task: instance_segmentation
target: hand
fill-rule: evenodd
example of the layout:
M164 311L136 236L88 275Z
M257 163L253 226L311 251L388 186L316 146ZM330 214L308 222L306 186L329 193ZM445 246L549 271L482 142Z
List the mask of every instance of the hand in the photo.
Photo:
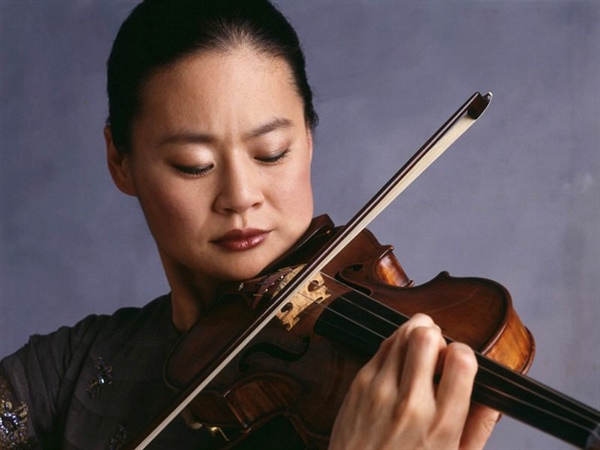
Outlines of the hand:
M384 342L371 360L359 371L348 392L336 419L331 435L330 450L366 450L434 448L457 448L466 449L483 448L498 418L498 413L482 405L471 405L470 400L477 364L473 350L463 344L458 343L446 344L439 327L426 315L418 314L413 317ZM438 385L433 382L435 374L440 376Z

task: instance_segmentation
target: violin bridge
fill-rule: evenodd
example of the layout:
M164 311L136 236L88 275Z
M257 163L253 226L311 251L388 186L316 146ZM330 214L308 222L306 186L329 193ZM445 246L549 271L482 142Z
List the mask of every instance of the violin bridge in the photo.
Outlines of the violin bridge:
M313 279L303 286L301 290L292 297L282 308L276 315L287 331L291 330L299 321L302 313L313 304L322 302L330 296L327 289L323 276L319 273ZM277 292L285 286L303 267L300 266L286 274L281 280L278 287Z

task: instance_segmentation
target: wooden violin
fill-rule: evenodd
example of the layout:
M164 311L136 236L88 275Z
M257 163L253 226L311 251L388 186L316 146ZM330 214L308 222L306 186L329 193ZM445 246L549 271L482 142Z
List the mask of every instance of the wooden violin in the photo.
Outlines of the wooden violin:
M392 252L393 247L379 244L365 226L482 114L492 97L476 93L449 120L348 224L338 228L325 216L315 219L307 233L291 251L264 271L258 278L241 283L224 292L212 310L191 329L174 349L165 367L165 381L181 393L171 408L150 427L150 432L130 444L128 448L142 449L175 417L183 413L190 425L206 427L223 436L225 448L234 448L277 417L287 417L308 448L326 448L333 423L346 393L356 373L377 350L382 342L413 314L420 312L430 315L441 328L447 340L464 342L475 350L479 366L472 400L486 405L581 448L599 448L600 412L524 376L533 360L535 346L533 338L513 309L510 295L504 287L493 281L479 278L453 278L445 271L424 285L415 286Z

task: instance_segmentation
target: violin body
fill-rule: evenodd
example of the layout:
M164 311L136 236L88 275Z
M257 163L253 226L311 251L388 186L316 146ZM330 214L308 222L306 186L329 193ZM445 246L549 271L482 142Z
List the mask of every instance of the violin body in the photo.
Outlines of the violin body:
M485 405L581 448L600 449L600 412L524 376L532 362L535 347L533 338L514 311L509 292L497 282L480 278L455 278L444 272L425 284L414 286L393 254L391 246L381 245L365 226L482 115L493 97L475 92L344 227L336 229L327 217L316 218L295 247L265 270L258 278L225 288L216 303L176 345L165 367L165 382L180 392L174 404L129 448L142 449L180 412L191 427L204 427L223 437L223 447L230 448L248 445L263 448L282 446L268 441L269 433L261 433L282 418L291 423L305 448L326 448L339 409L356 374L389 336L417 312L428 314L441 328L446 341L461 341L474 349L478 365L471 401Z
M478 278L454 278L443 272L428 283L415 287L393 254L391 246L381 245L368 230L364 230L324 268L323 278L306 287L304 293L295 297L251 342L188 407L185 416L189 424L216 430L229 441L227 446L234 447L274 418L282 416L290 421L308 448L326 448L335 418L347 391L357 372L375 352L384 338L390 335L408 317L418 312L429 314L449 339L464 342L477 351L518 372L525 372L533 361L534 340L514 311L508 291L496 282ZM223 295L212 310L191 329L174 350L165 368L165 380L175 389L181 390L200 377L226 344L252 323L258 313L266 307L287 275L294 276L288 268L304 262L334 233L333 225L327 217L319 217L296 249L267 269L265 275Z

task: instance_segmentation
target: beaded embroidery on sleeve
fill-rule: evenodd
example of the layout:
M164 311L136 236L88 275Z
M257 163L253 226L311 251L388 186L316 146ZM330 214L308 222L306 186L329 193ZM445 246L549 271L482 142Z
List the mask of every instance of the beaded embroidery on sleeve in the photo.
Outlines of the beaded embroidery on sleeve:
M27 434L28 408L24 401L16 404L11 397L7 381L2 372L0 372L0 448L4 449L19 450L23 450L33 448L32 444L28 441Z

